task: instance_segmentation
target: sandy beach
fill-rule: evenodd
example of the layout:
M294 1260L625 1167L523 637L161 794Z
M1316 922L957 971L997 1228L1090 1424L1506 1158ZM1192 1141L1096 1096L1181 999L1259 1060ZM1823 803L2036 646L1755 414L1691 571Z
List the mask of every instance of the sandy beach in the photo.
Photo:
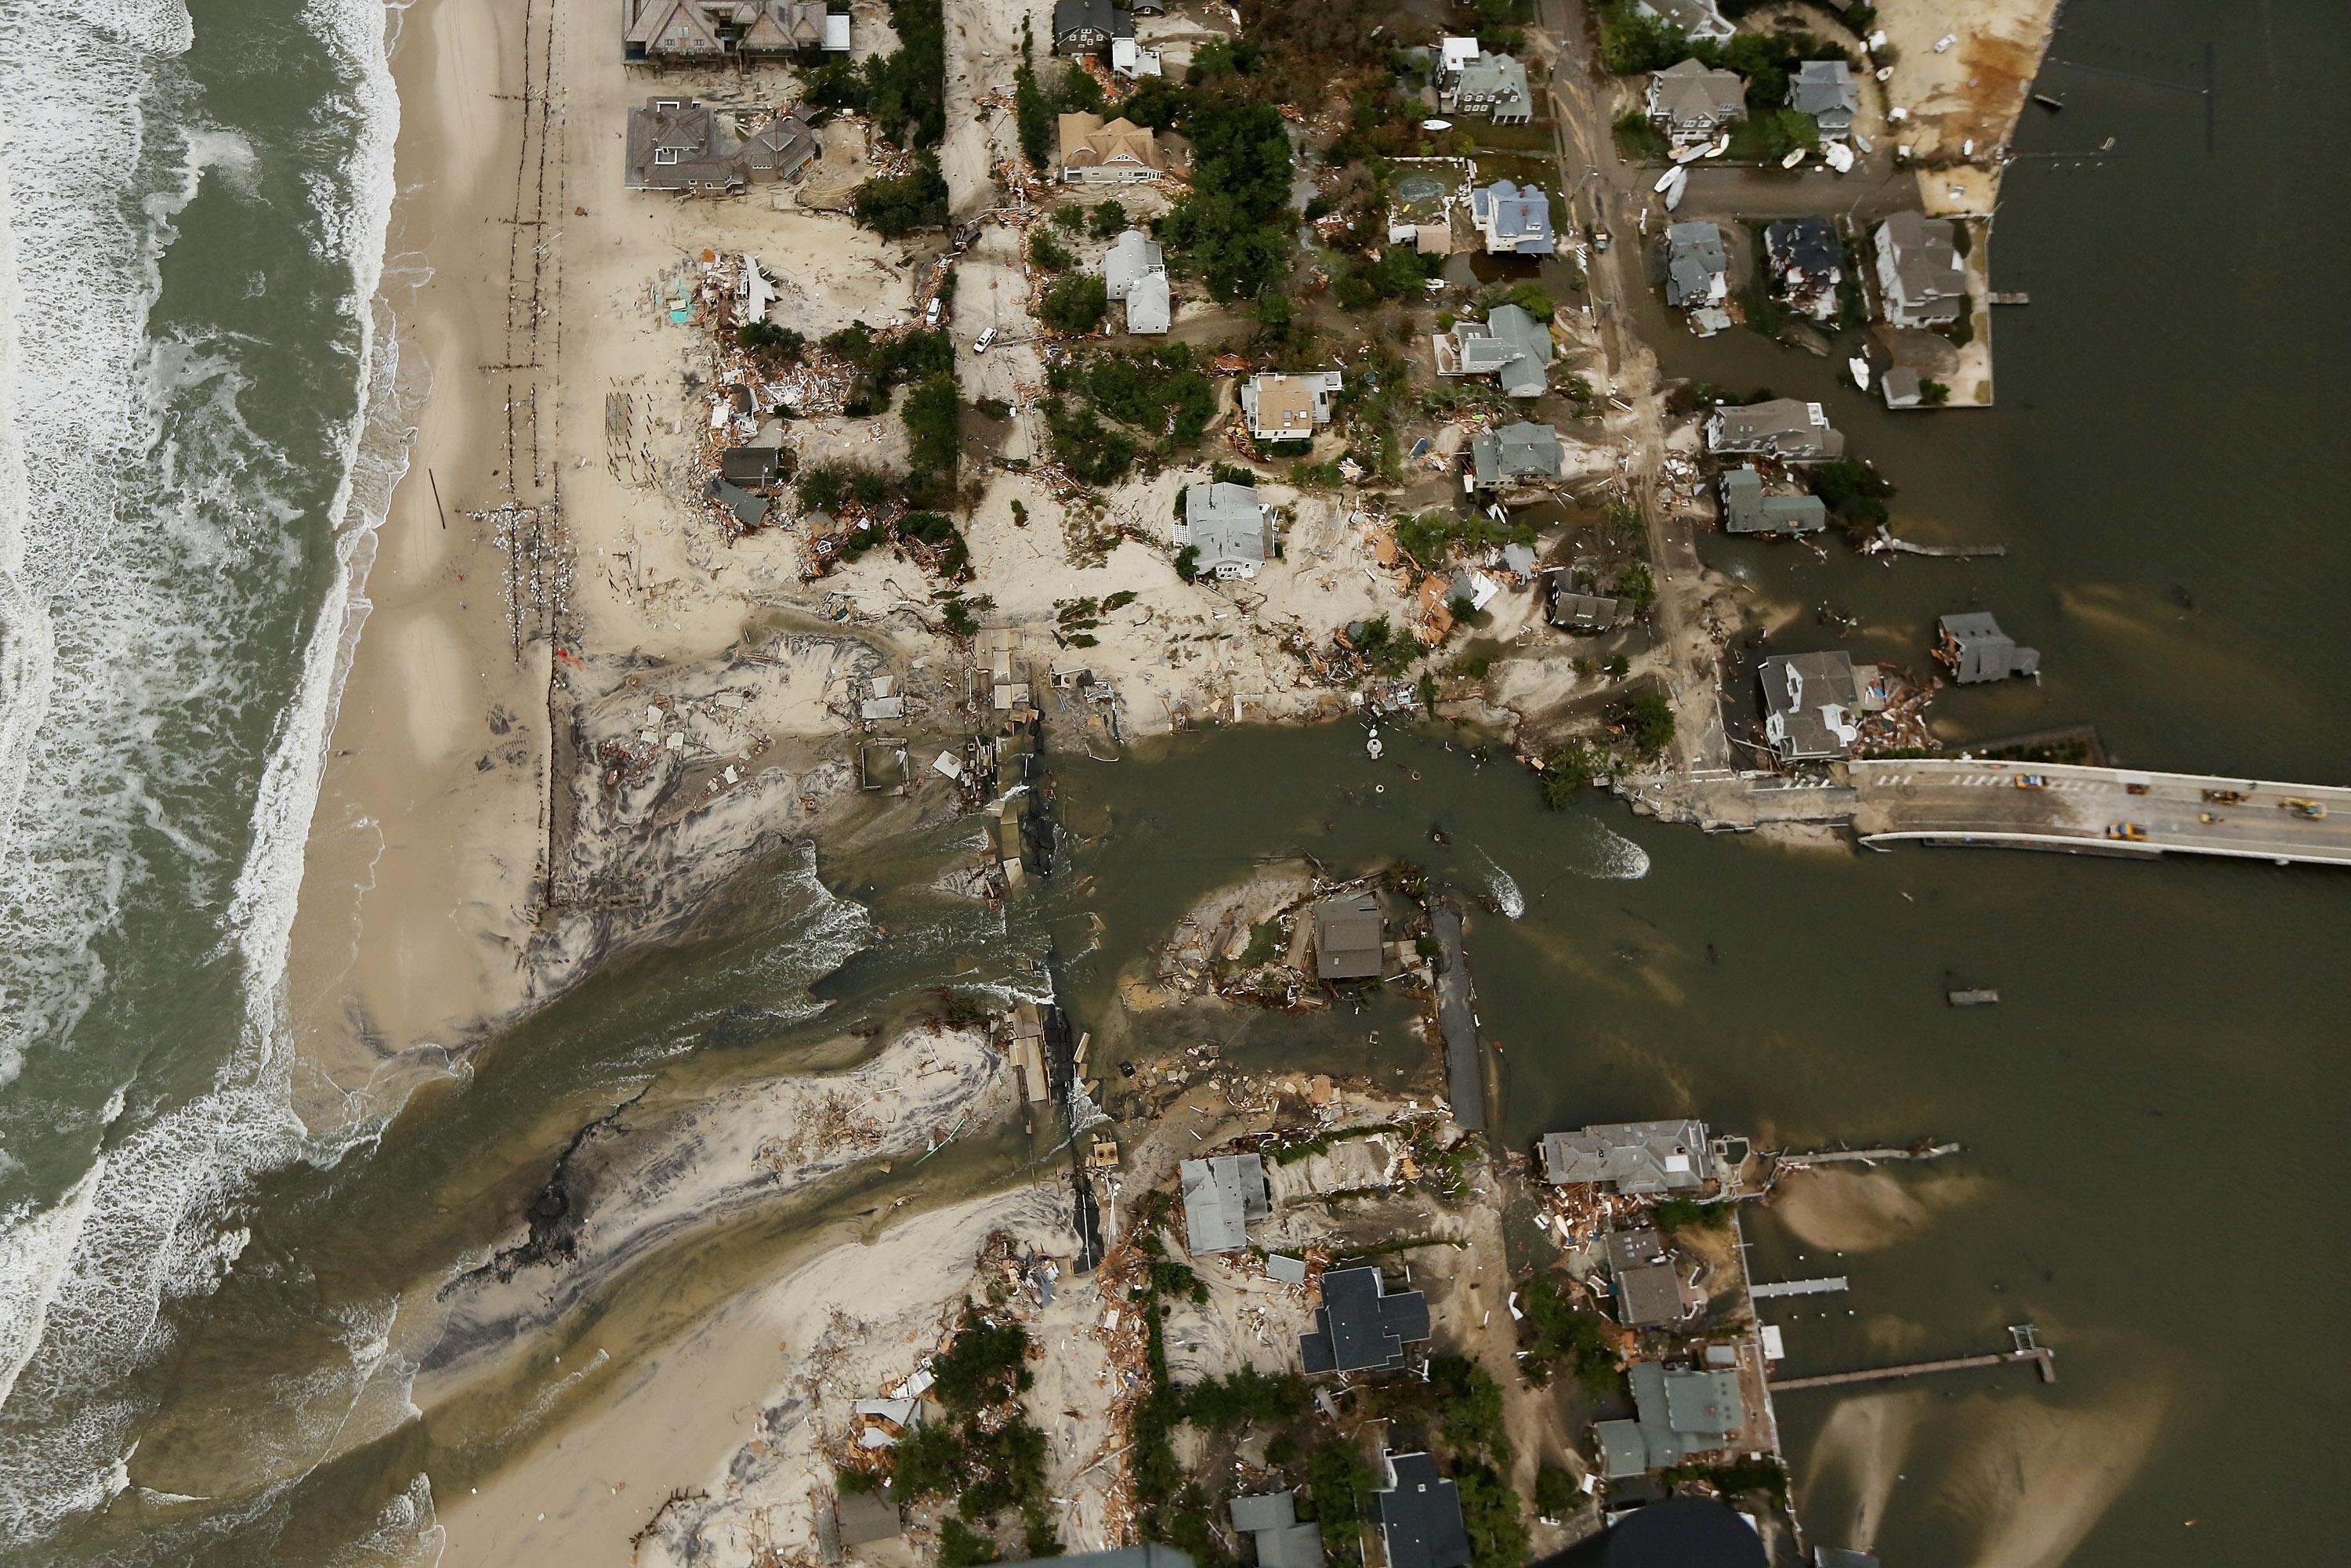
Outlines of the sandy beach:
M348 674L308 847L287 989L298 1051L298 1110L326 1125L394 1103L416 1071L439 1071L442 1054L522 998L515 949L530 916L547 784L546 649L515 657L502 601L503 556L482 526L463 514L496 507L508 494L501 430L507 383L475 368L496 360L505 320L512 169L524 106L496 96L520 78L520 14L423 0L403 13L394 67L402 108L390 273L429 269L429 277L396 305L403 379L429 372L432 389L416 412L409 476L396 489L366 578L359 647Z

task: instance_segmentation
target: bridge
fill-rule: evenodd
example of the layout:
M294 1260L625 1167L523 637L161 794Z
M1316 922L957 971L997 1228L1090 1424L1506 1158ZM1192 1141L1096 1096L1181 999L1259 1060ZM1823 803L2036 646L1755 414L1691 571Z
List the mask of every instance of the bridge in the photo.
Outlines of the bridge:
M1851 827L1862 842L1878 850L1901 842L2028 849L2148 858L2184 853L2295 863L2351 865L2351 789L2072 765L1935 758L1855 760L1843 769L1854 799ZM2284 804L2288 800L2314 803L2325 814L2311 818ZM2122 824L2136 825L2143 840L2109 836Z

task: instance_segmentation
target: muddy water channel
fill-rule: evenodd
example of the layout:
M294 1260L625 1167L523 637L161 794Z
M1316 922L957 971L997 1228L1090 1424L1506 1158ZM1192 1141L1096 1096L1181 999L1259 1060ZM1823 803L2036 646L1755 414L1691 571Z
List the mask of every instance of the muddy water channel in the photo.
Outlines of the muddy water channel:
M1391 729L1378 762L1347 724L1310 732L1234 731L1179 738L1119 765L1062 764L1063 796L1075 845L1061 923L1098 934L1099 951L1071 964L1068 990L1081 1015L1111 1016L1116 976L1200 895L1299 853L1345 877L1405 857L1439 882L1524 911L1516 920L1472 909L1468 945L1485 1033L1500 1046L1501 1141L1520 1147L1550 1126L1690 1113L1777 1146L1902 1144L1930 1134L1965 1145L1961 1158L1894 1173L1826 1178L1749 1224L1757 1279L1846 1275L1850 1292L1776 1302L1792 1375L2005 1347L2007 1324L2031 1321L2059 1352L2060 1382L2043 1387L2026 1371L1966 1374L1886 1392L1790 1394L1780 1413L1813 1539L1872 1538L1889 1561L1939 1564L2056 1561L2202 1563L2214 1538L2262 1542L2294 1561L2346 1522L2339 1493L2312 1490L2331 1427L2318 1406L2273 1396L2327 1360L2326 1313L2257 1304L2333 1301L2350 1286L2339 1249L2318 1243L2297 1193L2340 1138L2351 1074L2337 1046L2351 992L2338 961L2345 879L2263 867L2132 865L2020 853L1787 848L1646 823L1607 800L1552 814L1514 766ZM1299 1034L1249 1028L1250 1055L1288 1049L1293 1067L1372 1061L1399 1037L1376 1017L1320 1014ZM1954 1010L1943 997L1954 982L1999 988L1998 1007Z

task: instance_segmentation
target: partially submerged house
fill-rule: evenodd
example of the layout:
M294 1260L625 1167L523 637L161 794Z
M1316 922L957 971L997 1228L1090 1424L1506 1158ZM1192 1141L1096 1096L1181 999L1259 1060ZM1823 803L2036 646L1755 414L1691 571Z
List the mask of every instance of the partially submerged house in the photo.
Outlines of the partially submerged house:
M1432 1457L1424 1451L1406 1454L1382 1454L1386 1486L1374 1494L1387 1568L1466 1568L1473 1557L1456 1482L1441 1476Z
M1834 759L1847 755L1859 736L1859 717L1885 706L1884 679L1876 666L1856 666L1846 653L1835 651L1775 656L1763 662L1759 671L1766 741L1783 763Z
M1820 217L1804 217L1771 223L1764 228L1765 265L1773 298L1798 313L1816 321L1829 321L1838 313L1844 263L1844 249L1832 224Z
M1636 1330L1677 1326L1687 1323L1703 1311L1706 1298L1684 1271L1695 1269L1679 1257L1658 1230L1647 1227L1607 1232L1603 1249L1610 1273L1615 1314L1622 1326Z
M1311 907L1317 977L1327 980L1374 978L1383 974L1384 920L1376 895L1367 893L1340 894L1319 901Z
M1310 441L1316 429L1331 423L1332 400L1343 385L1343 371L1332 371L1290 373L1259 372L1243 382L1238 395L1251 437L1259 441Z
M1715 1166L1705 1124L1694 1119L1590 1125L1575 1133L1550 1133L1541 1140L1541 1155L1544 1179L1553 1185L1595 1184L1629 1197L1695 1192L1715 1179Z
M1675 147L1712 142L1731 122L1746 118L1745 80L1729 70L1708 68L1688 57L1652 75L1646 99L1647 117Z
M1132 13L1108 0L1056 0L1053 15L1052 53L1065 57L1108 52L1117 39L1134 39Z
M1971 612L1940 617L1935 657L1951 671L1958 685L1996 682L2017 676L2038 675L2039 650L2017 644L2001 630L1994 617L1987 612Z
M1387 1292L1380 1269L1374 1264L1325 1271L1321 1278L1322 1303L1316 1311L1317 1329L1300 1338L1303 1370L1309 1374L1348 1373L1390 1369L1403 1365L1406 1346L1431 1339L1431 1322L1426 1297L1419 1291Z
M1824 529L1828 522L1825 503L1811 494L1769 495L1760 471L1743 465L1724 472L1719 480L1723 531L1737 534L1801 534Z
M1474 435L1470 444L1472 476L1478 487L1489 488L1520 484L1553 482L1560 479L1565 454L1555 429L1552 425L1521 422Z
M1059 165L1062 183L1091 185L1135 183L1158 179L1163 167L1154 131L1121 118L1107 121L1088 110L1061 114L1058 120Z
M1890 324L1903 328L1931 329L1949 325L1966 311L1967 293L1965 268L1957 247L1957 226L1949 219L1930 219L1916 210L1894 214L1881 224L1875 237L1875 268L1883 315Z
M1569 571L1553 576L1549 613L1550 623L1567 631L1590 633L1613 630L1622 612L1619 600L1592 591L1595 585L1589 580Z
M1802 60L1790 75L1787 106L1813 118L1823 138L1840 139L1849 135L1860 101L1859 89L1845 60Z
M1468 115L1482 115L1499 124L1525 123L1532 118L1532 102L1524 64L1509 54L1479 53L1453 72L1441 92L1440 104L1446 111Z
M1719 406L1709 417L1705 430L1708 450L1720 454L1760 454L1794 464L1841 457L1844 449L1844 437L1830 424L1822 404L1782 398L1750 404Z
M1925 406L1925 383L1917 368L1896 364L1888 368L1880 374L1878 381L1880 393L1890 411Z
M1248 1154L1181 1161L1179 1173L1186 1218L1187 1252L1194 1256L1238 1251L1247 1247L1246 1225L1270 1213L1270 1192L1259 1155Z
M721 452L720 476L729 483L749 488L773 485L780 474L780 449L773 446L738 446L726 448Z
M1173 531L1176 546L1195 549L1197 572L1223 580L1255 577L1274 550L1270 507L1261 503L1254 486L1220 482L1191 484L1184 494L1183 516Z
M1318 1523L1297 1519L1294 1491L1287 1490L1277 1493L1233 1497L1228 1509L1234 1533L1252 1537L1256 1549L1258 1568L1321 1568L1325 1559Z
M1554 351L1549 326L1516 303L1495 305L1485 321L1457 320L1450 331L1431 338L1437 375L1456 377L1491 376L1505 393L1517 398L1538 398L1548 387L1547 374Z
M1547 256L1556 253L1547 193L1532 184L1521 186L1505 178L1471 192L1471 223L1482 237L1487 253Z
M1656 1362L1635 1362L1626 1369L1637 1413L1636 1419L1594 1423L1604 1479L1622 1479L1680 1465L1695 1456L1719 1451L1746 1426L1745 1406L1736 1369L1669 1369Z
M1665 231L1664 281L1667 303L1677 308L1698 309L1721 303L1728 298L1728 259L1720 229L1712 222L1701 220L1670 224Z

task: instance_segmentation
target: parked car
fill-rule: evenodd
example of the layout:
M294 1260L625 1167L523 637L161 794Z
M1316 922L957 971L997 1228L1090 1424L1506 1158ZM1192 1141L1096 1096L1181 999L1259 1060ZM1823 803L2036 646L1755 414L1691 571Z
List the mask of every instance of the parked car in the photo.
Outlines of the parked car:
M2145 842L2148 836L2144 826L2136 822L2124 821L2111 824L2106 833L2108 839L2132 842Z
M998 335L998 329L990 326L974 341L973 350L974 354L984 354L996 340Z

